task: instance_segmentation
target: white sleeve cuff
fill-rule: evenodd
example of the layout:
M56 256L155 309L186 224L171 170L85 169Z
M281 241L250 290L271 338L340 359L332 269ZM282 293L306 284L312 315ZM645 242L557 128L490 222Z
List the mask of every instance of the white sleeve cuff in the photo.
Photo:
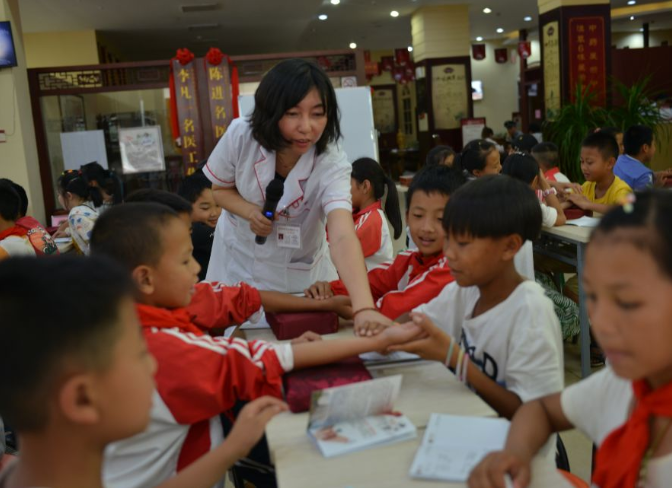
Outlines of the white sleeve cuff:
M342 209L346 210L350 213L352 213L352 203L348 200L345 199L341 200L335 200L331 201L324 205L325 216L327 215L332 211L336 209Z
M272 346L284 371L288 372L294 369L294 362L293 349L291 344L275 344Z

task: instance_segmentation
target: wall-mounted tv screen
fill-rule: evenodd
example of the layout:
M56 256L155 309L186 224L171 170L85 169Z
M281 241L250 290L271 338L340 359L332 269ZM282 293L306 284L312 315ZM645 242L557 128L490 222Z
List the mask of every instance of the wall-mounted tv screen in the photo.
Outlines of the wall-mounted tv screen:
M13 67L17 66L17 59L11 29L10 21L0 21L0 68Z
M482 81L478 80L475 80L471 82L472 94L472 100L476 101L479 100L483 100L483 86Z

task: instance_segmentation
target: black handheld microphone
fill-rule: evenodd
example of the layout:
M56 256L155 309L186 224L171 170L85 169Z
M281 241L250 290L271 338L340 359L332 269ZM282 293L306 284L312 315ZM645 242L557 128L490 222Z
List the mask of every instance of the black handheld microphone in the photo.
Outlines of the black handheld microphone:
M276 178L270 182L266 189L266 198L262 213L265 217L272 221L273 221L278 204L284 193L284 184L282 180ZM256 244L261 245L265 244L267 237L263 236L256 236L255 240Z

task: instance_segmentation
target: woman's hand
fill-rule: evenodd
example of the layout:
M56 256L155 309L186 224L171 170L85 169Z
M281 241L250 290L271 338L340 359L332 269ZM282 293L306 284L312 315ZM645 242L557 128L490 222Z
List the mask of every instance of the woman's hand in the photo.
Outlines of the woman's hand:
M272 232L272 221L264 216L260 207L255 207L254 211L251 211L248 217L249 222L251 231L256 235L261 237L265 237L269 236Z
M515 488L524 488L528 486L530 481L531 461L510 451L499 451L487 455L472 471L468 480L468 486L471 488L504 488L507 486L505 482L505 476L510 475L512 479Z
M440 329L426 316L420 313L410 313L412 321L407 324L414 324L420 328L422 333L417 340L400 345L391 346L389 351L402 351L417 354L423 358L436 361L445 362L450 343L452 338Z
M325 281L317 281L309 288L303 291L306 297L320 300L333 297L334 295L329 282Z
M379 324L383 326L388 326L393 324L392 320L378 312L373 310L366 310L357 314L354 318L354 327L355 335L362 336L371 336L376 335L371 331L369 331L369 324Z

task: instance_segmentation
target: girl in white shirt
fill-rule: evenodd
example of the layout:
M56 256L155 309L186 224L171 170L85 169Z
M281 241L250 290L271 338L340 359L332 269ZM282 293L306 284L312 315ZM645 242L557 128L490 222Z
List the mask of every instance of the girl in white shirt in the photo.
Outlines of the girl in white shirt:
M60 176L57 185L59 202L68 212L68 226L65 233L72 237L73 243L77 251L81 254L89 255L89 245L91 233L99 214L96 209L102 205L103 199L99 187L90 186L88 180L81 171L73 170L67 170Z
M469 483L472 488L503 486L505 472L513 477L515 486L522 488L530 483L530 461L551 433L578 427L599 446L593 478L594 485L600 488L633 487L661 488L670 486L672 477L672 325L672 194L663 190L637 194L636 201L614 209L604 217L594 232L587 250L583 277L593 332L605 352L609 367L559 393L525 404L514 417L504 451L491 454L472 472Z

